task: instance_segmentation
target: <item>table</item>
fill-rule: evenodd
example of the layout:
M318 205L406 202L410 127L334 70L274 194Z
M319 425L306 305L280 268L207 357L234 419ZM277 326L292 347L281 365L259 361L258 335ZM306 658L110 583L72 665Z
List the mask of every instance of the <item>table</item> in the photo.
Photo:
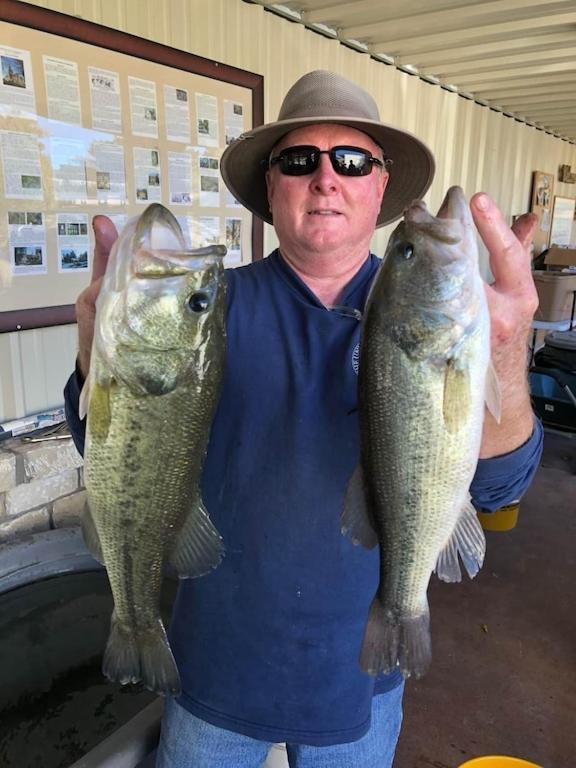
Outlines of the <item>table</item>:
M553 321L547 321L533 320L531 326L533 330L531 346L530 347L530 355L529 368L532 365L535 352L535 347L537 332L539 330L555 331L553 330L563 331L572 330L572 326L574 322L574 314L570 320Z

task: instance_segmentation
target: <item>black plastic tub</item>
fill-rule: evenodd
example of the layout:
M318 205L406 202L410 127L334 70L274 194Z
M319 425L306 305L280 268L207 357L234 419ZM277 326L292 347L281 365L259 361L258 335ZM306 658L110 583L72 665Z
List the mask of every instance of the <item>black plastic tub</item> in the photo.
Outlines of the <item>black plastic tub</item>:
M31 536L14 544L0 546L0 764L4 768L67 768L85 756L156 701L157 697L140 686L122 686L108 682L101 673L101 660L107 637L113 604L106 571L86 552L79 529L61 529ZM169 615L176 588L175 581L166 582L162 608L165 619Z

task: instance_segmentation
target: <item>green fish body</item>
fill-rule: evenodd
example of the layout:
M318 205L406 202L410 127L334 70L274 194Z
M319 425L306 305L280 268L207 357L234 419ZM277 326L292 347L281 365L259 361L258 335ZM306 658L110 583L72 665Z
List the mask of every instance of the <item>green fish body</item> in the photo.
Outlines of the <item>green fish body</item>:
M412 205L391 237L384 260L371 291L363 322L359 375L359 408L361 439L361 465L349 485L342 526L355 542L380 546L380 584L370 610L360 657L361 668L371 674L389 673L399 664L404 676L420 676L429 665L431 656L427 587L433 570L445 581L461 580L459 556L470 576L475 575L484 560L485 538L468 494L479 456L486 396L496 411L499 401L490 376L490 326L483 282L480 276L474 226L461 188L450 189L437 217L432 216L421 201Z
M222 542L203 505L200 492L200 479L213 416L218 400L225 356L225 287L222 262L223 246L187 252L177 221L165 207L155 204L126 226L112 252L98 301L91 366L83 401L87 403L85 478L89 506L83 520L84 537L91 551L106 567L114 599L111 630L103 662L104 675L122 683L141 681L153 692L176 695L180 692L180 679L160 616L159 605L162 580L167 564L182 578L202 575L218 565L223 553Z

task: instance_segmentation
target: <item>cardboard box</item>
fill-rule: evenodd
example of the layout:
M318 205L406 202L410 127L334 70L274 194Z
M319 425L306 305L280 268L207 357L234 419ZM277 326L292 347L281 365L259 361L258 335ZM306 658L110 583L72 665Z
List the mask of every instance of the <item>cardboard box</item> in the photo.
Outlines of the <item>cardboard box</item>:
M544 271L533 271L533 277L537 290L540 304L534 319L549 322L556 322L566 320L570 320L576 286L576 274Z
M552 245L545 256L545 264L557 266L576 266L576 248L566 248Z

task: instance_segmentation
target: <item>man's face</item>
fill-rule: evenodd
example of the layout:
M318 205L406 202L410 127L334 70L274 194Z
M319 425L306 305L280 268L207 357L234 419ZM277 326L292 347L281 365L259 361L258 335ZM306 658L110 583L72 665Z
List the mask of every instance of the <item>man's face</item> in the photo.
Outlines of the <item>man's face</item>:
M374 166L370 175L348 177L336 174L327 155L321 155L318 169L309 175L297 176L283 175L276 164L267 174L268 199L281 249L290 252L321 254L336 250L367 251L375 226L388 176L385 170ZM353 146L368 150L375 157L382 160L382 151L369 136L356 129L332 124L320 124L297 129L287 134L274 149L274 156L287 147L302 145L312 145L324 150L343 145Z

